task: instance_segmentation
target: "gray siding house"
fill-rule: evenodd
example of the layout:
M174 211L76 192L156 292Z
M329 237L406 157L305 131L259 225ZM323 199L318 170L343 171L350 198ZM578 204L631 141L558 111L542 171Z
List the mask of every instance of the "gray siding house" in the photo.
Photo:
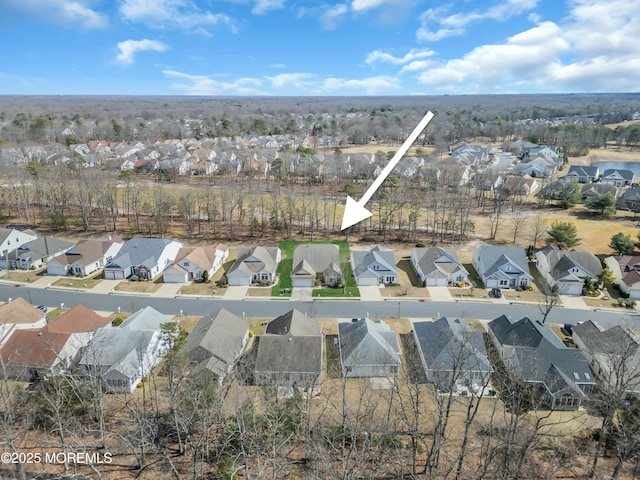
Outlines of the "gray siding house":
M510 375L527 383L537 404L544 408L563 410L577 410L586 396L591 393L596 383L589 366L589 361L579 349L566 347L555 334L545 325L525 317L518 321L512 320L503 315L489 323L489 336L499 353Z
M522 286L530 286L533 280L533 278L530 272L524 248L520 247L505 247L484 245L477 248L473 256L473 265L476 269L481 280L486 288L516 288Z
M338 324L340 354L343 373L346 377L394 377L398 375L400 364L399 348L397 334L390 329L389 325L382 321L376 323L367 318L363 318L353 322Z
M291 273L292 287L314 287L316 283L333 287L337 286L343 279L339 253L339 246L334 244L303 244L296 247L294 251L293 262L293 267Z
M375 286L383 284L395 284L397 281L397 273L394 255L391 250L386 250L378 246L368 251L353 251L351 254L351 261L353 269L353 274L356 280L357 286Z
M254 380L257 385L271 384L281 386L306 387L313 386L321 383L323 344L322 326L306 315L296 310L292 310L271 321L267 326L265 333L258 338L258 343L254 373Z
M458 319L454 320L443 317L434 322L413 322L413 333L418 349L418 353L428 382L435 384L441 391L448 391L461 387L468 387L474 392L478 392L489 383L493 370L487 356L483 332L472 332L469 326Z
M432 247L430 248L414 248L411 253L411 264L419 280L426 286L446 286L450 283L457 283L461 282L468 283L468 272L458 259L454 251L440 247Z

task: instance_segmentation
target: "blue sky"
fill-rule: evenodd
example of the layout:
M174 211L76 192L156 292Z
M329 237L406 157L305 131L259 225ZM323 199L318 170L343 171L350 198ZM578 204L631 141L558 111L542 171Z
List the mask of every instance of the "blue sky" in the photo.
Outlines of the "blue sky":
M0 0L0 94L257 95L416 95L502 93L640 92L640 11L636 0L454 0L447 2L403 0Z

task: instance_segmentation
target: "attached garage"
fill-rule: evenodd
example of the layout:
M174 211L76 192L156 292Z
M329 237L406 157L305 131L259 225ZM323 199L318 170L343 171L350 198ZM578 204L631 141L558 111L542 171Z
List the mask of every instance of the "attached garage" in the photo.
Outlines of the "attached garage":
M433 277L427 277L426 280L426 286L446 286L448 285L448 281L446 277L439 276L435 276Z
M292 276L292 286L295 287L306 287L310 288L314 287L314 280L315 279L306 277L296 278Z

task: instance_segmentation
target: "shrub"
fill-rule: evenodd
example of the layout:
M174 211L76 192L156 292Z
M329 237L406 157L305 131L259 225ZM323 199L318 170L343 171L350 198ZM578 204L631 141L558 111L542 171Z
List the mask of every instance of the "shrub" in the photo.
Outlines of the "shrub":
M123 323L123 319L120 317L116 317L112 322L112 326L116 327L122 324Z

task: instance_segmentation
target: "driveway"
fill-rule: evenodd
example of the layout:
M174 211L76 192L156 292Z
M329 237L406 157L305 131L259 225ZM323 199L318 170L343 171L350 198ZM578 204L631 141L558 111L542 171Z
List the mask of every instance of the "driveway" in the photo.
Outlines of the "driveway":
M312 300L312 296L313 288L311 287L296 287L292 289L290 300L293 301L308 301Z
M427 287L430 295L433 301L452 301L452 296L448 287L444 286L431 286Z
M358 287L360 292L360 296L362 301L371 301L382 300L381 290L379 286L362 286Z
M249 286L229 286L223 297L226 300L244 300L247 294Z
M576 296L564 295L560 295L562 306L566 308L577 309L590 309L590 307L586 305L582 298Z

